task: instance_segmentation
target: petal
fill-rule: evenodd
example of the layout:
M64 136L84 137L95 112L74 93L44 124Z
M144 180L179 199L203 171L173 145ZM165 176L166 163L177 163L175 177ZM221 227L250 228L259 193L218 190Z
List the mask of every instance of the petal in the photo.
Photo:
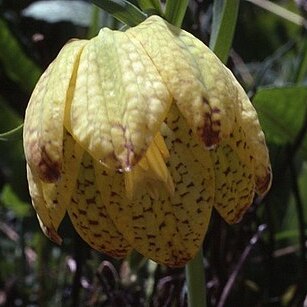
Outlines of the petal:
M228 144L222 144L209 153L210 154L214 163L216 189L215 198L215 207L223 218L229 223L235 223L240 221L245 212L252 203L254 195L255 181L253 171L237 154Z
M28 164L27 165L27 175L29 186L29 190L31 197L33 206L37 214L40 224L42 230L46 236L57 244L61 244L62 240L57 233L57 229L65 214L65 208L60 207L60 210L51 210L47 208L45 199L44 198L42 188L42 182L38 177L33 174Z
M97 187L97 180L94 169L94 161L88 153L85 153L82 160L77 182L76 188L72 197L68 210L69 215L75 228L81 237L93 248L97 250L108 254L114 257L125 257L130 250L130 246L117 229L107 213L105 206L105 202L101 196Z
M181 112L192 129L209 149L227 139L229 144L247 167L251 167L255 173L256 191L262 196L267 192L271 185L272 175L268 152L265 142L264 135L259 124L256 112L244 91L233 75L203 43L190 34L169 24L158 16L152 16L136 27L129 29L127 33L139 40L155 65L160 73ZM240 132L237 126L242 127Z
M49 238L57 243L61 243L61 239L56 232L64 216L74 188L78 172L78 166L79 166L83 151L81 147L75 143L71 136L65 131L64 138L63 154L64 156L64 166L61 172L60 180L55 183L45 183L33 172L27 163L27 173L29 188L33 206L35 209L39 219L42 230Z
M184 31L169 24L164 20L157 16L152 16L136 27L130 29L126 32L129 36L134 37L140 42L157 68L168 88L181 112L189 125L206 147L210 148L218 143L230 134L232 129L237 101L237 91L236 87L232 81L231 73L214 54L211 50L200 41L189 33Z
M50 65L40 78L33 92L26 111L24 126L24 147L26 159L32 171L38 174L39 178L46 182L53 182L59 179L62 166L63 136L63 128L65 104L69 96L69 90L71 79L75 69L78 64L78 60L83 47L87 41L82 40L78 41L73 41L65 45L60 52L58 56Z
M169 154L168 150L160 133L158 133L153 141L151 145L148 149L145 156L142 159L133 169L133 171L127 172L125 174L125 182L126 190L128 198L133 199L139 192L139 187L142 187L146 185L147 192L149 193L152 198L158 198L159 194L159 188L162 182L163 186L170 194L174 194L174 185L170 174L165 164L165 159L169 158Z
M175 192L170 194L163 181L155 180L157 194L153 198L148 191L147 183L138 182L138 193L131 202L126 196L125 185L122 174L106 170L100 172L99 189L105 196L107 209L119 230L125 235L132 246L140 253L160 263L172 266L181 266L194 257L201 245L209 222L214 196L214 187L213 168L208 152L203 153L202 147L192 139L184 121L179 115L177 108L173 107L167 119L167 125L163 125L161 130L168 148L171 153L170 159L167 163L168 169L173 179L175 188ZM148 150L152 150L152 146L158 147L162 156L163 146L158 146L159 142L154 142ZM145 154L151 165L153 156ZM141 166L137 165L132 169L132 173ZM155 175L146 173L147 178ZM152 173L152 168L148 167L147 171ZM190 147L196 150L191 152ZM147 170L143 167L142 172Z
M85 47L81 56L74 94L70 107L69 115L64 122L66 126L80 143L96 160L111 168L128 170L141 159L159 128L166 115L171 103L171 98L157 70L137 40L128 37L125 32L113 31L105 28L100 31L99 35L91 40Z
M256 111L242 88L238 83L239 91L239 98L242 102L242 110L237 117L238 119L238 124L242 127L245 132L250 149L250 158L253 162L255 175L256 185L256 191L259 195L263 197L267 193L271 186L272 180L272 172L269 158L269 154L267 146L266 147L265 137L260 125Z

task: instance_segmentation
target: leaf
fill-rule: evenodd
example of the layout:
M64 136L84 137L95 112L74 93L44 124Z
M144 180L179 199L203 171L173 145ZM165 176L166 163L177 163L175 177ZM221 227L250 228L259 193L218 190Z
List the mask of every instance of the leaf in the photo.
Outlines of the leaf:
M0 94L0 136L3 136L3 134L8 133L4 131L9 131L22 124L22 120L20 117L12 108L8 106L8 104Z
M3 188L0 195L0 199L3 205L8 209L14 212L15 214L18 218L22 218L27 216L31 213L29 209L31 208L28 203L22 201L16 194L11 185L7 184L3 187Z
M307 40L305 40L303 46L301 53L301 55L299 61L297 73L296 79L296 83L303 82L305 77L307 76Z
M16 82L27 92L31 92L41 73L41 71L37 65L28 57L25 54L17 40L13 35L9 29L8 25L0 17L0 44L1 48L0 57L0 63L3 64L5 71L9 78Z
M159 0L138 0L138 4L141 9L146 12L152 15L153 14L162 15L162 12Z
M33 3L23 10L22 13L23 16L45 21L50 23L63 22L63 21L70 22L74 24L80 26L87 27L91 24L92 5L83 1L48 0L50 1L38 1Z
M307 105L307 87L297 86L291 86L293 87L271 88L260 89L256 94L253 100L253 103L259 115L260 121L265 132L267 140L272 143L279 145L284 145L293 141L300 129L303 123ZM304 141L303 147L305 152L307 152L307 145Z
M165 19L172 24L178 27L181 27L188 5L189 1L187 0L167 0L166 4L165 13Z
M213 19L211 35L209 46L215 53L220 59L223 63L227 62L228 55L232 44L236 23L238 14L239 4L239 0L215 0L213 8Z
M25 170L23 150L22 143L22 137L18 138L13 137L12 142L10 137L7 142L0 142L0 172L3 176L3 179L10 183L15 192L21 197L25 196L26 188L24 184L25 180ZM0 132L8 131L21 124L22 120L6 103L0 95Z
M89 39L97 35L100 29L100 24L99 19L101 11L98 7L93 5L92 7L91 20L88 30L87 34L87 38ZM107 14L106 12L105 14Z
M147 15L134 5L128 1L124 0L92 0L92 3L96 4L99 7L112 15L112 16L120 21L125 24L132 27L137 25L143 21L147 18Z

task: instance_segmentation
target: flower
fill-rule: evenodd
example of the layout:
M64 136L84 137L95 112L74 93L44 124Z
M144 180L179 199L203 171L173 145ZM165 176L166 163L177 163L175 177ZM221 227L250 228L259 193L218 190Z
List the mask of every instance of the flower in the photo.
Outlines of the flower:
M62 243L56 230L67 211L79 235L95 249L115 257L124 257L132 249L160 263L172 266L181 266L193 258L200 247L206 232L213 205L228 223L238 222L253 200L255 192L262 196L268 191L271 181L271 170L265 139L255 111L246 94L232 74L206 46L192 35L169 24L160 17L152 16L137 26L129 29L125 32L102 29L98 35L90 40L75 40L66 44L38 81L26 111L24 127L24 145L30 194L42 228L45 234L55 242Z

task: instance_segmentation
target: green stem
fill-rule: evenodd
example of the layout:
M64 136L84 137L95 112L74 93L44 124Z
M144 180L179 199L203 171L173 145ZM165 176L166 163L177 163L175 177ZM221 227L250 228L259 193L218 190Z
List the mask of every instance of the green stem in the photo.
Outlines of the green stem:
M206 294L205 275L203 263L203 257L202 246L195 258L190 261L186 266L185 271L188 290L188 307L207 307L206 298Z

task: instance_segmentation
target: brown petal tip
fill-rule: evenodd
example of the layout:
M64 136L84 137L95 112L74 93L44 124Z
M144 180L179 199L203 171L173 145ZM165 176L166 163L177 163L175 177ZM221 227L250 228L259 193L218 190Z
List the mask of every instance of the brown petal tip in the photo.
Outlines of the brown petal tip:
M269 190L271 186L272 178L272 172L270 168L268 168L266 175L261 177L257 177L256 180L256 190L258 194L262 197L266 196L265 195Z
M59 245L61 245L63 240L62 239L58 234L54 228L52 227L47 227L45 225L43 230L45 234L50 240Z
M245 205L236 212L232 220L229 221L230 224L236 224L242 221L243 218L246 212L250 206L252 204L247 204Z

